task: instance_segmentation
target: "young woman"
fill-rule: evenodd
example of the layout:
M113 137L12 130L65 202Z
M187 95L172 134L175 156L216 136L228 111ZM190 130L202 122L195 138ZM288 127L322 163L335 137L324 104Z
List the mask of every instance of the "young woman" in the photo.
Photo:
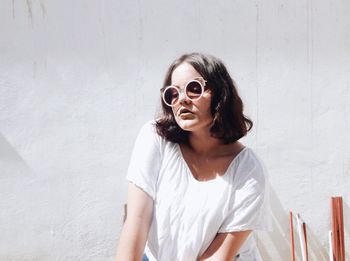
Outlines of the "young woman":
M127 177L129 183L127 205L127 217L123 227L117 252L117 260L122 261L147 259L161 261L231 260L250 261L261 260L260 256L252 235L253 230L265 229L267 224L267 181L262 164L253 151L238 141L242 137L251 129L252 123L243 113L243 105L233 81L223 63L213 56L197 53L190 53L182 56L173 62L168 71L161 91L163 115L155 121L150 121L143 126L136 141L129 166Z

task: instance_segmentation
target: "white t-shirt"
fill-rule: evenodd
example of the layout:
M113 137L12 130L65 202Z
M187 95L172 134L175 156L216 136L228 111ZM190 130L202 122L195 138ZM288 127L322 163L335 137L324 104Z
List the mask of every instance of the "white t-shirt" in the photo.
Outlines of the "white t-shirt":
M248 230L263 230L267 228L267 180L261 162L250 148L246 147L233 159L224 175L208 181L199 181L194 178L182 155L179 144L167 141L156 133L155 122L151 121L143 126L136 140L128 169L127 180L133 183L147 193L154 201L154 210L152 222L145 251L150 260L165 261L194 261L203 254L218 233ZM239 251L239 256L236 261L250 261L261 260L252 233Z

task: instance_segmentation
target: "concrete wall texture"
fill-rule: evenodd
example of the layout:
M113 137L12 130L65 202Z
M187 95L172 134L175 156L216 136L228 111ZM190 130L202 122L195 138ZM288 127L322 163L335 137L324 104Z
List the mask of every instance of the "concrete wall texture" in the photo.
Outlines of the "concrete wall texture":
M184 52L199 51L214 54L224 61L238 84L240 93L245 103L246 114L255 121L254 130L243 141L255 150L265 162L270 174L273 232L259 234L259 246L266 260L289 260L290 250L288 215L290 210L300 214L307 225L309 244L310 260L328 260L328 231L330 227L330 197L338 195L343 196L347 259L350 254L350 59L350 2L345 0L261 1L205 0L187 1L135 0L125 1L103 0L54 1L40 0L4 0L0 6L0 260L113 260L121 223L127 185L124 178L134 140L141 125L156 115L159 108L159 90L166 70L171 61Z

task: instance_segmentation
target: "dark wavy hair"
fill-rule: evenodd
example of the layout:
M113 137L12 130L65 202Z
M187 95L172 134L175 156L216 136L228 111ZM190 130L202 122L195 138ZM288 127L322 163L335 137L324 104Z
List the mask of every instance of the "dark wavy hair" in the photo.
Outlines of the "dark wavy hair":
M171 85L171 79L173 71L182 63L187 63L193 66L196 71L207 81L207 85L210 90L212 95L211 106L211 112L213 117L213 121L210 130L212 136L221 140L226 144L235 142L247 134L253 125L252 121L243 114L243 104L238 92L235 84L222 61L214 56L200 53L192 53L182 55L171 64L165 76L163 87ZM171 142L182 143L188 143L189 132L180 128L176 121L171 107L167 106L161 98L162 108L162 114L156 121L156 129L158 134Z

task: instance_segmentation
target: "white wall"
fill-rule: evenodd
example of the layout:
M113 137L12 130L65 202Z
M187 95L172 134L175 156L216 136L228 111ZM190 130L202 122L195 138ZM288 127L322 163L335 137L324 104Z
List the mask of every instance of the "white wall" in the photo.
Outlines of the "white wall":
M237 82L246 105L246 112L255 122L254 131L244 141L258 152L268 166L272 186L273 220L274 232L262 234L259 243L266 260L289 260L288 210L300 213L308 228L311 260L327 260L327 232L330 228L330 196L343 195L347 251L350 247L350 104L350 2L345 0L293 1L198 1L116 1L112 0L88 1L7 0L0 3L0 239L0 260L113 260L122 217L122 205L125 199L126 185L124 178L133 142L140 126L155 115L159 105L158 94L167 66L181 53L191 51L202 51L211 53L223 59Z

